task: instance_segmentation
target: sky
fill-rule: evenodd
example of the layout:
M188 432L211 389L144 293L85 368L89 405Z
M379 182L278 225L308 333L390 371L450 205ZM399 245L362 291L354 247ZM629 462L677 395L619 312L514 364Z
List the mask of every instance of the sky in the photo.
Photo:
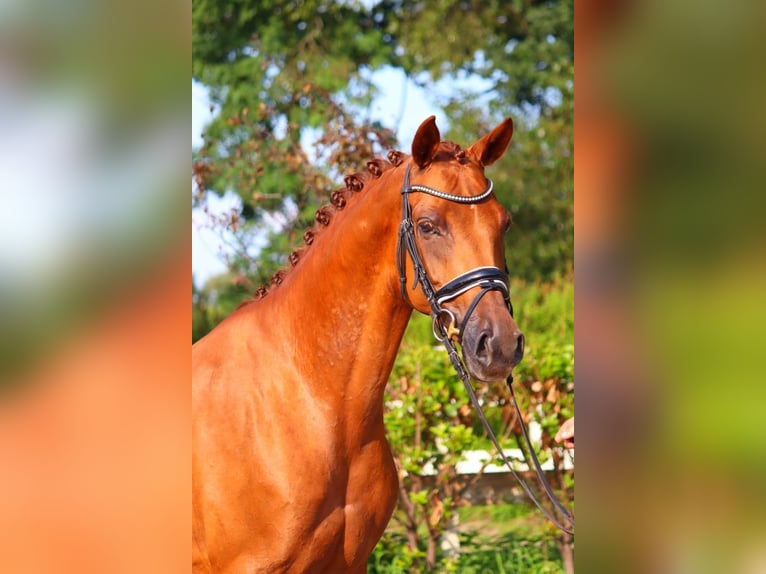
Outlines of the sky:
M400 70L388 67L374 72L371 77L378 91L369 109L370 118L378 120L385 126L397 130L401 149L407 150L420 123L431 115L436 115L437 124L444 130L448 127L448 120L437 103L440 94L448 93L458 87L454 79L447 79L430 86L428 91L419 87ZM192 210L192 266L195 283L200 286L209 278L226 270L224 259L221 254L226 245L216 233L204 227L204 215L198 210ZM202 144L201 133L205 125L213 116L204 86L192 81L192 148L198 147ZM221 198L210 194L209 209L217 213L228 211L237 204L234 194L228 194ZM472 77L471 82L475 85L477 80Z

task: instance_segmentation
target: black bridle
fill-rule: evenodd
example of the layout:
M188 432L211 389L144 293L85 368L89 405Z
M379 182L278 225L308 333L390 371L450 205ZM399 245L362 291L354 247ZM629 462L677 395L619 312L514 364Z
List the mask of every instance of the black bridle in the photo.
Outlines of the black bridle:
M489 197L493 189L493 182L487 177L487 187L482 193L472 196L453 195L424 185L410 184L410 164L405 172L402 188L402 220L398 231L397 260L401 295L412 304L407 293L406 258L408 253L413 266L415 277L412 290L419 284L431 310L433 335L445 346L451 362L462 381L488 435L509 470L535 504L556 527L569 534L574 534L574 521L572 516L557 499L545 477L532 445L513 391L511 374L506 380L527 447L534 464L538 478L550 500L569 526L563 525L542 505L514 469L503 451L482 410L466 369L462 362L452 339L456 334L458 342L462 342L462 335L471 315L482 298L491 291L501 291L511 316L513 316L513 309L510 301L508 273L493 266L482 266L463 273L436 289L428 276L416 243L409 194L415 192L425 193L443 199L462 204L475 204ZM460 326L456 328L454 314L443 306L444 303L460 296L475 287L481 288L467 309ZM443 321L445 316L448 321L446 327Z

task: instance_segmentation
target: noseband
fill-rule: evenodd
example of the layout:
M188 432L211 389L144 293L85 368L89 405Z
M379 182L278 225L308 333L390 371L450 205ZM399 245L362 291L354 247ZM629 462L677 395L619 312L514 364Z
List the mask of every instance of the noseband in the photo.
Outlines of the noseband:
M491 195L493 188L493 182L487 178L487 186L484 192L473 196L463 196L446 193L424 185L409 185L410 164L406 169L401 192L402 198L402 219L399 230L397 249L397 259L401 296L408 300L406 273L406 254L409 254L415 273L415 278L412 287L413 291L419 283L431 309L434 336L441 341L456 334L459 342L471 315L482 298L491 291L500 291L512 316L513 310L510 300L508 274L493 266L478 267L458 275L437 290L428 276L416 243L409 194L415 192L421 192L446 200L462 204L474 204L482 201ZM480 287L480 291L471 302L459 327L455 328L455 318L453 313L441 305L446 302L456 298L475 287ZM446 327L441 321L445 316L450 321Z
M558 520L544 507L517 473L501 447L482 410L466 369L463 365L451 337L456 334L458 342L462 342L462 335L471 315L482 298L491 291L501 291L511 316L513 316L513 309L510 301L508 273L493 266L478 267L461 274L446 283L440 289L435 289L426 271L416 243L409 194L417 191L460 204L474 204L482 201L492 194L493 182L488 177L485 191L475 196L463 196L447 193L427 186L409 184L410 164L405 172L401 193L402 197L402 219L398 234L397 259L401 296L412 304L407 292L406 267L406 254L410 255L415 274L412 290L419 284L431 308L433 335L444 344L452 364L461 379L489 437L507 467L526 493L549 520L560 529L569 534L574 534L574 519L555 496L544 474L529 437L512 387L513 377L509 376L506 380L519 423L539 480L552 504L564 520L564 524ZM459 328L455 327L455 315L442 305L475 287L481 288L467 309ZM446 316L449 322L446 327L441 320Z

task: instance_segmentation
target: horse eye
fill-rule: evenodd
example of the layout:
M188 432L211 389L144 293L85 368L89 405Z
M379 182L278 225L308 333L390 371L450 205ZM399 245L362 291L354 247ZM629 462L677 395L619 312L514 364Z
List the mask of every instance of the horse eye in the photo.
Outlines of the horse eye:
M422 234L433 234L437 232L436 228L432 222L428 220L422 220L418 222L418 228Z

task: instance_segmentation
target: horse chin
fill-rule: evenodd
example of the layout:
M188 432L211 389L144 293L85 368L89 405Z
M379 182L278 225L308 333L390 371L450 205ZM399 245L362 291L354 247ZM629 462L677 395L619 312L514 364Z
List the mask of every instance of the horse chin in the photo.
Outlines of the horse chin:
M482 382L491 382L505 380L512 372L514 363L498 360L486 365L470 353L463 349L463 359L469 374L475 379Z

